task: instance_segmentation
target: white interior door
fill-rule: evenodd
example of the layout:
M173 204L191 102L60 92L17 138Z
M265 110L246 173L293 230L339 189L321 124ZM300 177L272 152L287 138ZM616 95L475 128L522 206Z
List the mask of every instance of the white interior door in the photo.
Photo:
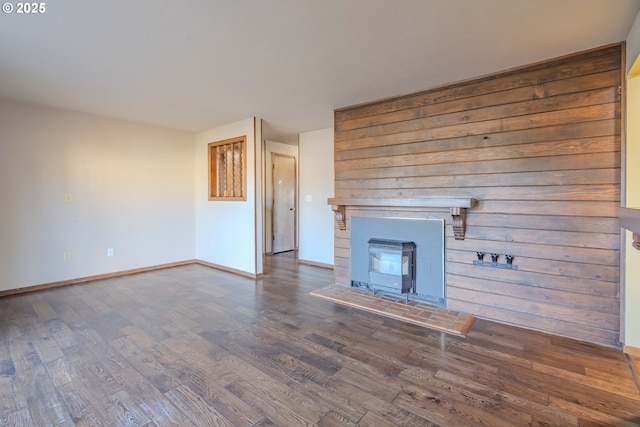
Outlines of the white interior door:
M296 205L296 162L295 157L272 153L273 199L273 239L272 252L276 253L293 250L295 249Z

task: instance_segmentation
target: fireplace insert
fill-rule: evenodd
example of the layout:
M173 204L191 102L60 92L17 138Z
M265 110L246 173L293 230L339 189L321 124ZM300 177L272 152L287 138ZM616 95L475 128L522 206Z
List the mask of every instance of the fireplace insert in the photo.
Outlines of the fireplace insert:
M372 238L368 241L369 247L369 286L374 293L378 290L407 294L410 292L415 293L416 247L414 242L392 240Z

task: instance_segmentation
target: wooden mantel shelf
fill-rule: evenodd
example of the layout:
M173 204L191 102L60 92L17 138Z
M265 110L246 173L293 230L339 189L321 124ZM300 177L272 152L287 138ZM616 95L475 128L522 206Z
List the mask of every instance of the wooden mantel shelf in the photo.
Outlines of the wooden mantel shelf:
M620 207L618 213L620 227L624 228L633 232L633 247L640 250L640 208L628 208Z
M470 198L331 198L327 200L329 205L359 206L386 207L416 207L420 208L435 207L441 207L450 208L454 207L461 208L471 208L475 205L476 199Z
M474 207L476 203L476 199L470 198L329 198L328 202L334 212L337 226L341 230L346 230L346 207L378 207L401 208L449 208L452 216L454 236L456 240L464 240L466 225L466 217L467 209Z

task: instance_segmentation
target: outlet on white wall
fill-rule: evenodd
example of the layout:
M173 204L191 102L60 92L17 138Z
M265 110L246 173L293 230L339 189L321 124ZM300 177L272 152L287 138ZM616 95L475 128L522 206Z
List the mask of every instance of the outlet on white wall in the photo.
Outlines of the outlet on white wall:
M112 248L108 248L107 251L107 256L110 257L114 256L114 249Z
M71 261L71 253L69 252L64 252L63 257L63 258L65 262Z

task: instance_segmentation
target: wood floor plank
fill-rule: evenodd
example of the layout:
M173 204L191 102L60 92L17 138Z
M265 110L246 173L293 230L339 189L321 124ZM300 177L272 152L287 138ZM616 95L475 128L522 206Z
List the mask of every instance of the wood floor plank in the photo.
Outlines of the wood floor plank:
M93 329L87 329L77 332L83 342L83 348L84 348L91 352L93 359L99 362L103 366L112 374L126 367L127 365L125 359L107 343L103 337Z
M287 382L295 391L319 401L324 401L332 408L330 412L336 412L332 415L328 413L323 417L325 423L329 423L329 419L337 418L336 422L343 418L351 421L360 419L368 410L367 406L354 397L360 389L332 376L328 376L321 371L290 356L282 354L276 360L276 367L280 362L288 372L294 382ZM373 402L373 396L369 396L369 403Z
M47 290L43 292L0 298L0 425L69 427L91 425L191 426L212 425L263 426L300 425L341 426L442 426L517 425L548 426L640 425L640 392L634 388L634 377L624 356L619 350L478 319L464 337L438 332L310 297L307 293L333 282L332 270L299 264L289 253L265 258L265 277L256 281L196 264Z
M49 334L53 339L55 339L58 345L62 349L64 349L80 343L80 341L78 337L75 333L63 320L59 319L52 319L46 323L46 327L48 328Z
M64 355L57 359L46 362L45 365L50 377L55 385L58 386L74 381L79 378L79 375L69 360Z
M313 424L317 422L320 414L326 413L330 408L324 403L310 400L298 393L291 393L286 384L278 379L270 377L260 370L238 358L233 356L221 361L224 365L238 373L241 378L226 386L231 390L243 389L244 393L248 393L264 403L261 405L257 405L259 410L263 410L274 421L280 421L286 424L293 423ZM247 390L246 385L250 385L251 390Z
M41 294L35 294L33 295L29 295L29 299L33 308L37 313L39 318L43 320L49 320L57 317L58 316L55 310L46 302Z
M578 417L580 426L587 425L600 426L631 427L640 425L640 418L635 414L626 419L608 413L583 406L578 402L570 401L560 397L550 396L549 406L553 407Z
M477 382L467 377L463 377L441 370L436 373L435 377L462 390L470 390L479 395L484 395L494 398L499 401L506 402L518 412L524 414L531 414L531 418L527 423L533 423L534 414L540 422L544 422L552 425L574 425L578 423L577 417L563 413L563 412L547 406L548 400L548 396L542 399L542 403L537 403L529 397L523 398L517 395L504 391L504 384L497 382L495 378L482 378L483 382ZM485 385L489 383L499 386L495 388L489 388Z
M162 393L164 393L180 385L181 381L177 378L161 363L152 355L146 352L144 353L134 355L128 358L127 361L132 367L147 379L147 381Z
M145 351L141 349L135 344L126 336L120 336L122 337L115 338L109 341L109 345L121 355L125 358L128 358L135 355L139 355Z
M232 427L235 425L214 408L208 404L198 395L191 390L185 385L181 385L172 390L168 391L164 394L173 404L186 414L195 425L201 425L225 427L225 426Z
M0 376L0 417L7 417L11 414L17 412L19 409L18 405L14 397L12 379L10 376Z
M34 425L28 410L24 409L16 412L10 413L6 415L0 415L0 426L5 427L30 427Z
M355 427L359 425L355 422L342 414L333 410L331 410L322 417L318 422L318 426L323 427Z
M64 356L60 348L54 338L50 337L34 340L32 342L35 348L39 355L42 362L46 362L57 359Z
M147 351L163 363L170 363L176 360L181 356L178 353L179 349L177 348L174 350L160 342L156 342L151 336L146 333L146 331L137 327L127 327L122 329L128 339L137 346L145 351Z
M264 416L260 413L247 402L242 400L225 388L226 385L239 377L232 372L226 372L221 375L218 370L213 371L197 368L192 364L179 359L169 367L182 382L206 401L210 405L214 407L229 420L239 425L253 425L263 420Z
M150 419L158 426L190 427L194 426L188 418L177 408L156 388L142 375L133 368L127 368L113 375L123 386L131 398L145 414Z
M94 354L82 345L66 348L64 352L74 368L91 391L97 398L103 398L111 395L122 389L122 386L98 360L94 359Z
M258 410L264 414L277 425L295 425L310 426L315 425L315 422L308 420L294 408L289 407L286 403L279 399L275 399L263 390L256 390L251 383L240 378L227 385L226 388L240 399L252 401Z
M57 387L63 401L74 422L78 426L101 426L108 425L108 417L101 403L93 396L84 383L80 380L75 380L61 385Z
M56 391L55 386L48 375L31 341L13 340L8 344L16 371L14 378L14 384L18 397L18 405L20 409L28 408L30 416L35 425L44 426L55 426L71 419Z
M364 426L389 427L395 427L401 425L414 426L439 427L440 425L419 417L416 415L402 409L394 409L393 411L385 412L379 412L371 411L364 415L360 421L359 425Z
M114 420L110 425L121 427L152 427L153 423L138 406L135 401L125 390L121 390L103 399L103 403L108 416Z
M637 400L619 396L609 392L605 394L601 393L601 389L589 387L567 379L562 375L558 376L548 373L543 373L519 368L503 367L497 374L504 379L528 387L536 391L549 393L549 403L556 398L573 402L588 412L592 410L603 412L619 418L628 418L640 415L640 404ZM576 414L575 410L568 413Z

